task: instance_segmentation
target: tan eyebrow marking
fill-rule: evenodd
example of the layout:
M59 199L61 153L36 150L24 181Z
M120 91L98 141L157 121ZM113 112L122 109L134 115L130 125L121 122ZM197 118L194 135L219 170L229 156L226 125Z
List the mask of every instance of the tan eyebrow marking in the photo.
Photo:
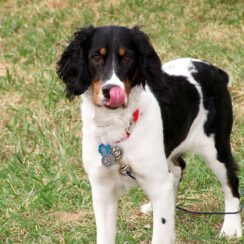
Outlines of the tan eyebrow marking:
M119 48L118 52L119 56L124 56L126 52L124 48Z
M99 51L101 55L105 56L107 52L106 48L102 47L104 48L100 48Z

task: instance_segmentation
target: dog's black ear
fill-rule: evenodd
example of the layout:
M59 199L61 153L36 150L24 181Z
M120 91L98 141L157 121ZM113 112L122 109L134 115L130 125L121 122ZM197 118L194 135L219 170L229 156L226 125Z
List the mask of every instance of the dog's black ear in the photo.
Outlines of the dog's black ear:
M139 65L139 75L142 79L142 83L144 86L146 82L154 94L162 103L167 104L171 103L172 97L172 93L167 84L166 80L168 79L168 75L162 71L161 62L159 57L151 44L148 36L137 27L131 29L134 44L136 49L138 53L137 56L139 57L137 61Z
M87 50L88 40L92 33L94 28L91 25L90 27L81 29L74 34L69 44L64 51L61 56L57 64L57 73L59 77L63 80L66 85L66 93L67 97L71 100L74 96L82 94L89 86L91 82L90 79L90 75L88 69L87 58L85 54L85 50Z
M160 58L158 56L151 43L150 42L149 37L137 27L133 27L131 30L134 43L135 47L138 52L138 60L140 72L142 75L144 79L149 85L152 83L161 83L161 85L163 85L162 83L163 75Z

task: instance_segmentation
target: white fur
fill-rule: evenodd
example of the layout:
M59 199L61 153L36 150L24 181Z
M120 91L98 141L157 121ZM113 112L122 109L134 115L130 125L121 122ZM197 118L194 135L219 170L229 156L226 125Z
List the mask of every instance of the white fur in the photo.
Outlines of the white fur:
M142 213L147 214L151 212L152 210L152 205L150 201L149 203L145 203L147 204L142 205L140 209Z
M153 215L153 233L152 244L167 243L174 243L175 239L174 223L175 207L175 198L174 183L177 187L181 173L179 167L174 166L171 162L172 157L180 153L190 150L194 152L199 153L204 146L209 153L203 153L203 157L208 155L212 158L206 158L210 166L221 182L225 193L226 211L236 211L240 205L233 197L226 182L226 171L220 168L224 165L216 161L216 149L214 152L213 138L205 136L203 129L203 125L207 116L207 111L203 108L201 87L196 83L191 74L194 70L190 59L179 59L163 65L163 70L171 74L182 75L187 77L188 81L196 87L201 99L198 115L193 123L188 136L171 154L167 160L164 152L162 120L159 106L157 101L148 87L145 90L141 87L136 87L132 89L128 99L128 106L125 108L119 108L115 110L110 110L104 107L98 107L93 104L90 90L82 95L82 101L81 106L83 126L82 132L83 140L82 146L84 167L88 175L92 188L93 204L97 228L97 244L115 244L117 207L118 199L123 191L137 184L142 187L152 203ZM102 143L107 144L112 144L124 137L125 131L129 124L130 119L136 108L140 108L140 117L129 139L122 141L119 145L123 150L124 154L123 161L130 165L137 180L135 181L129 177L120 175L118 171L118 167L108 168L101 165L101 157L98 151L98 145ZM230 236L234 235L241 236L240 214L232 216L226 216L222 230L225 235ZM150 209L150 204L143 208L144 212ZM113 75L111 79L111 83L117 82ZM162 224L161 218L166 220L166 224ZM175 181L172 172L176 176ZM172 173L168 170L169 166Z
M105 85L111 85L118 86L123 89L125 88L123 81L122 83L121 81L117 76L114 71L113 69L112 75L105 83Z
M83 162L91 183L92 189L94 208L97 226L97 242L107 244L114 243L115 229L111 228L111 222L115 223L116 219L117 205L118 198L123 189L128 188L135 185L135 181L128 177L122 176L118 173L118 169L108 169L101 165L101 157L98 152L98 145L101 143L107 143L112 144L122 138L128 125L134 110L140 108L140 117L129 139L123 141L118 145L123 149L124 155L123 160L132 167L137 183L145 190L153 204L154 212L154 225L152 243L173 243L175 238L174 233L174 200L173 177L169 172L166 158L164 152L161 115L159 106L155 98L148 88L144 91L141 86L132 89L129 98L129 103L127 108L121 108L114 110L109 110L105 108L99 108L93 105L89 92L83 95L82 98L83 142ZM152 148L148 143L149 141L156 143ZM145 133L145 128L150 128L150 133ZM162 218L166 218L166 224L161 223Z

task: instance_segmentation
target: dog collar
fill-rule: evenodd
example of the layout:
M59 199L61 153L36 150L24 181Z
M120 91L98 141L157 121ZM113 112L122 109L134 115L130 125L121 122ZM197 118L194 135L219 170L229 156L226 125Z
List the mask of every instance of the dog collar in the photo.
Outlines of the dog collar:
M136 109L133 113L132 118L130 120L128 128L126 129L124 137L119 140L115 141L115 145L129 138L139 118L140 111L138 110L140 109ZM112 154L111 147L109 144L100 144L98 149L99 152L102 156L106 154Z
M125 136L121 139L115 142L116 144L121 142L129 138L139 118L140 111L138 110L140 109L136 109L133 113L132 118L131 117L130 122L128 128L126 129Z
M122 149L117 146L117 144L129 138L139 118L140 111L138 109L134 111L128 127L126 130L124 138L120 139L121 140L116 141L114 146L112 146L108 144L100 144L98 148L99 153L102 157L101 161L104 166L106 167L110 167L118 163L120 167L119 170L120 174L126 176L126 175L130 177L135 180L135 178L132 174L132 171L129 165L125 164L122 160Z

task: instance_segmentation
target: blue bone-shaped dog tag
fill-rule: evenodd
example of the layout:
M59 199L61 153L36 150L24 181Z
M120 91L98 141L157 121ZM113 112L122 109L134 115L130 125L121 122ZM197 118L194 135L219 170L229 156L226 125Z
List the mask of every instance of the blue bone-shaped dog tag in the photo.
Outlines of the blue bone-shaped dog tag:
M111 146L109 144L103 145L105 144L100 144L98 150L101 155L102 155L102 159L101 160L102 164L106 167L110 167L114 165L116 162L116 160L113 154Z
M100 144L98 150L99 152L102 156L107 155L112 155L112 149L110 145L108 144Z

